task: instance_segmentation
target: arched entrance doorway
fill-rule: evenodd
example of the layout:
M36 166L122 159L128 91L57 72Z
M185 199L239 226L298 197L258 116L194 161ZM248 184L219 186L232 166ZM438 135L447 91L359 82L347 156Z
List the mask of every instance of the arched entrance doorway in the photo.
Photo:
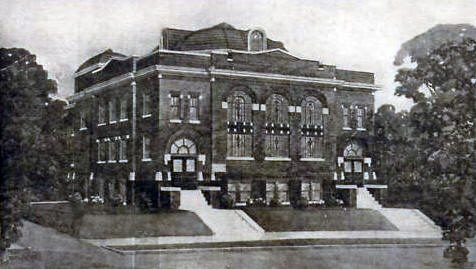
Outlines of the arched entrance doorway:
M195 143L189 139L185 138L180 138L172 143L170 150L171 158L170 169L172 177L172 185L175 187L180 187L184 189L195 189L197 186L197 149Z
M356 141L352 141L344 150L343 154L344 156L344 171L346 180L350 180L358 185L362 185L363 173L363 152L362 148Z

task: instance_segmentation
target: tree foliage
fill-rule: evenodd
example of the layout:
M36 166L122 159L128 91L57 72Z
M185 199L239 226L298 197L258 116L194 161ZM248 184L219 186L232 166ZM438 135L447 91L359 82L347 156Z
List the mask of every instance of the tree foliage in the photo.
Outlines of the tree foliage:
M474 121L476 117L476 41L467 38L461 41L448 42L429 52L410 55L417 67L411 68L401 68L394 79L399 83L394 94L412 99L414 104L409 113L384 113L379 111L376 116L376 130L383 129L386 133L376 136L383 141L380 147L381 160L393 160L380 166L380 170L385 171L396 186L417 187L420 196L415 204L437 219L449 230L454 242L461 243L464 237L473 235L476 214L475 183L476 168L475 147L476 127Z
M34 199L47 199L57 197L62 176L59 169L62 165L59 157L62 150L62 144L60 140L61 121L64 102L50 99L50 94L56 93L56 82L47 78L47 73L42 66L37 64L35 56L23 49L2 49L0 51L0 93L1 113L0 117L1 131L0 141L1 161L0 209L1 223L1 243L0 248L2 252L21 236L20 230L22 218L29 200Z

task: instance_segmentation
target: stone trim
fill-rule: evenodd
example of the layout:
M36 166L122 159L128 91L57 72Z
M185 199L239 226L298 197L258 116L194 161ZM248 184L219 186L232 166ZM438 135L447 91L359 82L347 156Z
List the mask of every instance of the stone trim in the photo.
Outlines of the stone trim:
M181 188L179 187L160 187L160 190L166 192L181 191Z
M364 187L367 188L385 189L388 189L388 186L387 185L371 184L364 184Z
M268 161L291 161L291 158L287 157L265 157L265 159L263 160Z
M256 78L261 79L290 81L308 83L313 83L331 85L339 86L347 88L358 88L376 91L381 89L381 87L373 84L365 83L350 82L342 80L311 77L298 76L286 75L270 73L263 73L246 71L242 71L222 69L211 69L210 72L212 75L216 75L236 77Z
M254 157L236 157L230 156L225 158L227 159L225 160L230 161L253 161L255 160Z
M326 160L323 158L300 158L300 161L304 161L317 162L322 162Z
M335 186L337 187L335 188L340 189L357 189L357 185L339 185L341 184Z

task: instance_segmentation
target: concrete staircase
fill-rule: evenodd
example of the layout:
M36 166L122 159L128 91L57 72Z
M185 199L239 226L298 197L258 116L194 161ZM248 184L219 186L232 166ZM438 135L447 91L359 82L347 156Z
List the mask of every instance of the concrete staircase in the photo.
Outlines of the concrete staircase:
M406 232L415 232L428 234L431 237L441 237L441 228L438 226L429 218L417 209L388 208L384 208L379 204L368 190L364 187L357 189L357 208L365 208L377 210L383 215L399 229L399 231Z
M193 212L213 231L214 235L219 236L253 237L256 237L264 234L264 230L245 213L241 210L235 210L215 209L208 205L200 190L181 190L181 204L179 209L185 210Z
M382 208L382 206L375 199L369 191L364 187L362 187L357 189L357 208L366 208L378 210Z
M432 220L425 215L418 209L389 208L383 208L378 211L383 215L397 227L400 231L409 232L431 233L441 237L441 228L435 224Z

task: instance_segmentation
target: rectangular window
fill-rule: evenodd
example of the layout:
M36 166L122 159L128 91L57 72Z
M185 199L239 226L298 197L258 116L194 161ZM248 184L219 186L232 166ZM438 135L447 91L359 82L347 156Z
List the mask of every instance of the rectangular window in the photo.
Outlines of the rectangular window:
M98 107L98 124L104 124L106 121L106 111L104 102L100 101Z
M151 107L150 103L151 99L150 94L146 93L143 93L143 115L150 115L151 113Z
M80 129L85 129L87 128L86 119L86 113L84 112L80 112Z
M350 128L349 115L349 108L344 106L343 109L343 127L346 128Z
M357 116L356 114L357 118L357 128L363 128L364 109L361 107L357 107Z
M351 173L352 171L352 163L351 161L348 161L344 162L344 171L347 173Z
M115 161L116 159L116 142L114 141L109 141L109 161Z
M289 157L289 140L287 135L267 135L266 138L266 156L269 157Z
M143 136L142 151L143 152L142 157L144 159L150 159L150 138Z
M120 104L120 120L124 120L128 118L127 111L127 100L125 97L121 99Z
M117 121L116 114L116 104L115 100L110 100L109 103L109 122L111 123L115 123Z
M173 162L173 172L183 172L183 167L182 160L180 159L174 159Z
M362 171L362 162L358 161L354 161L354 172L359 173L363 172Z
M97 143L98 145L98 161L101 162L105 161L106 159L106 154L105 143L103 142L99 142Z
M198 104L199 100L197 96L192 96L189 101L189 120L198 120Z
M176 95L172 95L170 98L170 119L180 119L181 117L180 112L181 102L180 96Z
M195 160L191 159L187 159L186 162L186 172L195 172Z
M119 154L119 159L122 160L127 160L127 140L122 140L120 141Z

